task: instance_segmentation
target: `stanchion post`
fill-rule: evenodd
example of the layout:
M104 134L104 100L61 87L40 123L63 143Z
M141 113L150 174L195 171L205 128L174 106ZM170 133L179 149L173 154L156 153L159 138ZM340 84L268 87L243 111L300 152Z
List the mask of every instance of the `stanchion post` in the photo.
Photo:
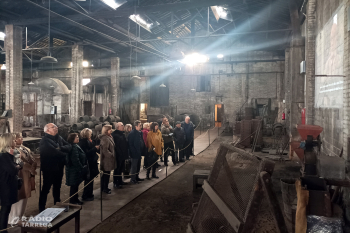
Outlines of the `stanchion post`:
M40 198L40 194L42 189L41 183L42 185L42 176L41 178L42 173L41 168L41 164L40 167L39 176L40 180L39 178L39 184L40 190L39 196Z
M208 129L208 134L209 144L210 146L210 129Z
M102 184L103 178L102 180L103 174L103 173L99 176L101 176L100 181L100 196L101 194L100 199L100 203L101 217L101 222L103 221L103 217L102 210L103 212L102 205L102 186L103 182Z
M169 166L166 166L166 178L167 176L167 167Z
M219 129L220 129L218 125L218 137L219 135Z

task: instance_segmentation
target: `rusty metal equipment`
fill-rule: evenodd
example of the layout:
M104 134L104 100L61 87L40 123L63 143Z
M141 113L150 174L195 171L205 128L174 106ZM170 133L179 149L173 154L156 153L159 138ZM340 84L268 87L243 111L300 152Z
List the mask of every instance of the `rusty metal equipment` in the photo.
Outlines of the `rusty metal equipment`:
M302 166L302 171L303 175L312 176L317 176L317 151L315 148L316 146L319 152L321 144L319 135L323 131L322 127L315 125L298 125L297 129L300 135L300 136L303 141L293 141L290 143L292 150L296 152L298 156L303 163Z
M272 182L271 178L274 168L274 162L266 159L262 160L250 153L227 144L221 144L213 167L210 173L208 180L205 180L203 187L204 191L201 197L200 201L188 227L187 232L201 233L212 232L226 232L249 233L254 231L254 228L258 227L259 210L264 209L268 209L270 219L274 219L273 223L274 227L274 232L287 232L282 212L280 208L276 197L272 189ZM260 208L263 202L270 208Z

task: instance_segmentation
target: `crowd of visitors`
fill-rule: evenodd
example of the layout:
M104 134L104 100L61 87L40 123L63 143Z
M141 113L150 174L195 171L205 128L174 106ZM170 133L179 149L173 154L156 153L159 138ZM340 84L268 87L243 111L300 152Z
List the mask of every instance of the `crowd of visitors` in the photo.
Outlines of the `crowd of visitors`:
M111 189L108 187L112 170L114 188L120 189L127 184L136 184L145 180L139 177L141 166L142 157L144 157L144 166L147 170L146 179L159 178L156 174L159 159L164 155L164 165L168 167L168 156L172 156L172 163L177 166L179 162L184 162L184 158L188 159L193 153L194 126L188 116L183 123L177 122L174 130L167 118L164 118L160 127L157 122L143 124L139 121L134 122L134 128L129 124L125 125L121 122L116 123L114 132L111 125L103 126L98 142L92 141L92 129L84 128L80 133L70 133L66 141L59 135L57 126L51 122L44 127L44 135L40 142L40 159L43 182L39 199L39 212L45 210L48 195L52 186L52 192L54 203L61 202L60 193L64 171L66 178L65 184L70 187L70 203L82 205L84 201L94 201L93 189L94 179L102 172L101 185L103 193L111 194ZM28 199L31 197L31 192L35 190L35 179L37 164L30 149L22 145L23 139L20 133L13 134L8 133L0 135L0 231L6 229L8 224L24 215ZM130 183L123 182L122 175L125 170L125 165L127 160L131 160ZM84 182L84 189L81 201L79 197L79 185ZM101 164L98 169L98 160Z

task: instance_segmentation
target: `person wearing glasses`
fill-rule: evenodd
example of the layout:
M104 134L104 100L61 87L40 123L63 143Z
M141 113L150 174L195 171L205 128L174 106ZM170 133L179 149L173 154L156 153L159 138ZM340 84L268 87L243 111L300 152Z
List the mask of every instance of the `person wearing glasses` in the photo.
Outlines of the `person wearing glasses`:
M168 155L171 155L173 164L176 165L178 162L175 157L174 148L173 137L172 137L174 130L170 124L169 125L169 120L165 117L164 117L162 122L161 129L161 133L163 137L164 143L164 165L167 166L168 166Z
M60 198L60 192L64 171L64 167L66 162L66 158L72 147L69 143L65 141L62 137L58 135L58 129L56 125L52 123L48 123L44 128L45 135L40 142L40 150L41 168L43 175L43 184L39 199L39 211L41 212L45 209L47 198L48 193L50 192L51 186L53 186L53 192L54 204L61 201Z

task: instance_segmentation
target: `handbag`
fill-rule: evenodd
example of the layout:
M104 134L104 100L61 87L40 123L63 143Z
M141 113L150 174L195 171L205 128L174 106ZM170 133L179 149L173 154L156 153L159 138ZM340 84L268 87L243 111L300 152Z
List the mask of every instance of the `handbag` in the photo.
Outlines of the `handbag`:
M17 182L18 190L20 190L23 184L23 179L19 177L18 176L17 174L16 176Z

